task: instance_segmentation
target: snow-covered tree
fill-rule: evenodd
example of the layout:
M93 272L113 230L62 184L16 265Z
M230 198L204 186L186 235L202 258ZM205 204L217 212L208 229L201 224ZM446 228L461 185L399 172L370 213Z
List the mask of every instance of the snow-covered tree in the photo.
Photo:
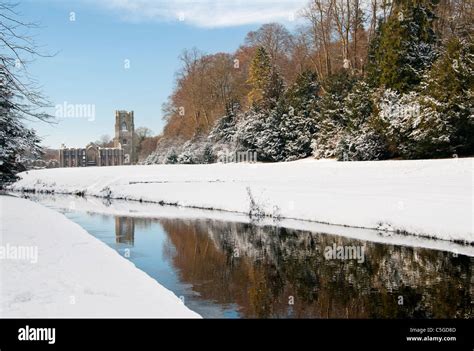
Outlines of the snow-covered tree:
M17 179L16 174L25 170L21 159L27 155L35 157L41 156L41 149L39 145L40 140L34 131L25 127L23 123L19 120L10 112L4 112L5 101L0 97L0 181L0 187L1 187Z
M450 142L453 131L453 129L448 120L444 118L433 106L437 102L432 98L415 92L411 92L407 94L400 94L391 90L387 90L382 95L379 106L379 113L377 117L383 132L388 141L390 153L392 157L415 158L438 157L446 156L452 153Z
M301 73L297 78L295 82L288 90L285 95L285 99L282 106L283 111L278 128L279 128L280 136L283 140L283 148L281 158L286 161L290 161L308 157L312 153L311 142L313 137L317 129L316 126L317 104L319 100L319 94L320 86L316 74L308 70Z
M373 102L373 94L371 88L365 81L361 80L354 84L354 85L343 101L343 122L347 130L354 131L362 129L369 119L374 109Z
M237 118L234 112L230 112L219 119L218 119L213 128L209 134L208 139L216 143L232 143L236 132L236 128Z
M342 137L347 124L345 116L345 100L355 83L355 77L351 76L348 72L344 71L328 78L325 84L325 92L318 103L319 111L316 118L317 122L318 130L312 142L313 155L317 158L330 158L336 156L336 148Z
M360 161L379 160L386 159L388 155L387 147L385 138L373 128L369 125L365 125L357 130L349 131L343 134L336 148L335 154L339 161Z
M169 150L165 158L163 163L170 164L177 164L178 162L178 156L176 150L173 148Z
M216 155L213 149L213 145L209 141L202 138L196 138L186 142L179 147L179 151L173 147L168 155L166 163L191 164L203 164L212 163L216 161Z
M195 159L193 154L188 150L184 150L177 158L177 163L182 164L193 164L197 163Z
M343 111L342 118L344 127L340 134L340 138L336 147L335 156L340 160L348 161L375 160L383 159L388 157L387 144L382 132L376 129L373 122L374 103L374 99L371 88L365 81L357 81L350 92L343 100Z
M260 160L265 159L263 150L261 149L262 143L260 139L267 126L266 120L266 115L263 111L258 111L252 108L244 114L237 124L236 129L235 139L238 151L243 151L252 149L256 149Z
M276 162L284 160L284 147L285 139L282 135L281 125L283 116L283 112L278 108L274 108L266 115L262 124L262 129L257 134L256 142L254 147L249 149L253 149L257 150L258 158L262 160L266 160Z
M282 153L282 158L286 161L292 161L310 156L312 152L311 145L312 139L316 131L315 115L305 116L302 112L295 114L287 113L283 114L279 128L281 137L284 141Z

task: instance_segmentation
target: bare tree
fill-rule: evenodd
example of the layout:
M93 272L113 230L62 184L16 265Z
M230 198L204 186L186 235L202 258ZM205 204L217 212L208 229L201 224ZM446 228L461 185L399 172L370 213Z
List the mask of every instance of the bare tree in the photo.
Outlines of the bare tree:
M474 2L469 0L441 0L436 8L436 13L437 19L434 23L434 27L438 35L443 39L448 39L454 36L460 36L468 35L472 37L474 30Z
M333 18L332 14L333 8L331 0L313 0L307 8L303 10L303 17L309 20L313 34L313 37L315 48L317 55L317 61L314 63L319 77L322 78L332 73L332 65L330 53L330 48L332 32L332 24Z
M377 18L378 4L378 0L371 0L370 3L370 17L369 36L368 34L369 40L374 36L376 30L377 24Z
M339 37L341 44L342 57L343 63L345 68L349 68L350 61L349 58L349 44L352 21L352 17L351 0L331 0L331 4L336 31Z
M276 61L283 56L288 56L290 53L292 41L291 35L287 29L282 25L278 23L269 23L263 25L256 31L252 31L248 33L245 39L245 43L250 46L263 47L270 56L273 61L272 63L276 64Z
M291 58L294 46L294 37L283 25L276 23L269 23L261 26L258 30L249 32L246 37L245 44L252 47L263 47L269 55L273 66L278 67L280 72L287 82L292 82L295 77L294 71L294 67L292 67Z
M311 66L316 67L313 53L314 49L312 44L312 40L311 29L306 27L301 27L297 29L297 32L293 36L293 44L291 60L292 66L294 71L294 75L296 76L306 70L311 68Z
M0 78L2 85L7 86L12 96L9 100L10 104L9 108L11 113L14 113L18 118L37 119L44 121L50 121L52 116L44 112L43 109L50 106L49 102L40 91L38 84L33 77L31 77L27 69L28 63L36 57L47 57L52 56L41 53L40 49L32 38L24 33L39 27L37 23L26 22L22 21L16 11L17 5L0 1Z
M113 141L109 135L105 134L104 134L94 143L97 145L103 147L112 147L113 145Z

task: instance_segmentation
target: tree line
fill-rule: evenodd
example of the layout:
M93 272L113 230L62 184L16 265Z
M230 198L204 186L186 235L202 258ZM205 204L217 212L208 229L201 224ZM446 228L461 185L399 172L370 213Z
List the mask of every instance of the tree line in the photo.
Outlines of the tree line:
M254 149L261 161L290 161L313 155L318 158L334 157L340 160L376 160L394 158L406 159L474 155L473 78L473 3L466 0L408 0L380 1L312 0L300 14L305 23L291 32L279 23L269 23L247 34L244 43L233 53L205 54L196 49L187 50L181 55L182 67L177 73L175 88L163 108L166 125L159 139L156 151L147 158L147 163L208 163L217 161L223 154Z

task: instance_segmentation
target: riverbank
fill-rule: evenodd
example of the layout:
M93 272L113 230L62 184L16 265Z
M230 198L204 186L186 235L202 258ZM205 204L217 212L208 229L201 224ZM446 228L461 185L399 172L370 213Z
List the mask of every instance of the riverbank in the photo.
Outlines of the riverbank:
M373 229L447 240L464 243L474 243L473 216L473 158L460 159L360 162L344 162L305 160L285 163L265 164L162 165L49 169L25 172L19 175L23 178L10 188L15 191L51 192L69 194L82 194L107 198L124 199L251 214L251 215L315 221L324 223Z
M162 286L112 249L91 235L61 214L30 201L9 196L0 196L0 276L0 318L88 318L92 317L115 318L195 318L200 316L188 309L177 296Z

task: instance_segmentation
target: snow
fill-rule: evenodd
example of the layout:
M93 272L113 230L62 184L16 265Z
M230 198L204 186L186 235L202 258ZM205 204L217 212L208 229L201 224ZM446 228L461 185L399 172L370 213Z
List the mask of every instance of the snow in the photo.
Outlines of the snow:
M30 201L9 196L0 196L0 246L1 250L0 281L0 318L88 318L92 317L115 318L196 318L200 316L188 309L177 296L162 286L123 257L61 214ZM24 257L14 256L14 250L18 251L23 248Z
M396 161L341 162L331 161L300 161L281 163L186 165L160 165L48 169L31 171L19 174L23 178L10 188L15 191L23 190L71 194L78 193L94 196L165 203L198 208L213 209L242 213L256 212L251 207L250 193L259 212L269 216L290 219L308 220L331 224L376 229L392 232L397 231L415 235L447 240L474 243L473 216L473 158L455 159Z

